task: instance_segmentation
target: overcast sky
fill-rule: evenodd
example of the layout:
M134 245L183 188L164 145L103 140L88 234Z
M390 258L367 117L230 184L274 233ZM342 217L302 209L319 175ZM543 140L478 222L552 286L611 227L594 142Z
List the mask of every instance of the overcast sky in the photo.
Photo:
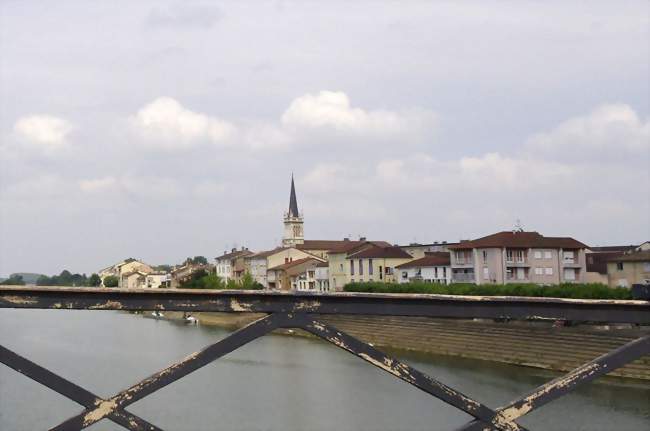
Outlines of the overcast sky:
M192 254L213 257L234 245L260 250L275 246L282 236L282 215L288 205L290 174L294 171L300 211L304 212L307 239L339 239L349 235L401 243L472 238L512 228L518 218L525 229L548 235L572 236L592 246L650 241L649 3L645 1L563 2L268 2L15 1L1 0L0 13L0 275L23 271L58 273L62 268L90 273L131 255L153 264L175 263Z

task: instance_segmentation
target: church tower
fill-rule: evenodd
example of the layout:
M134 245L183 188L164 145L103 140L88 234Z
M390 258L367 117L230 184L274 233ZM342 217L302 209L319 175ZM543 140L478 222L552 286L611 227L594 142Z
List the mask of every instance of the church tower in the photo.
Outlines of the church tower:
M292 175L289 207L288 211L284 216L284 234L282 244L285 247L292 246L304 243L303 218L298 209L297 201L294 183L293 175Z

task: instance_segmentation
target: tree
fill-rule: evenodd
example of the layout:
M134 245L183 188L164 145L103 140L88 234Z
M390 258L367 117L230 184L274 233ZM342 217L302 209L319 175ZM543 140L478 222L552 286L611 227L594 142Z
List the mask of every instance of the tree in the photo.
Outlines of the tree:
M185 260L185 264L203 265L207 265L208 261L206 257L202 256L196 256L193 258L189 257Z
M0 281L0 285L25 285L22 275L18 275L12 274L9 278L1 282Z
M95 287L100 286L102 281L98 274L94 273L88 278L87 284L88 286Z
M105 287L117 287L119 283L119 281L118 277L111 275L104 277L103 282Z

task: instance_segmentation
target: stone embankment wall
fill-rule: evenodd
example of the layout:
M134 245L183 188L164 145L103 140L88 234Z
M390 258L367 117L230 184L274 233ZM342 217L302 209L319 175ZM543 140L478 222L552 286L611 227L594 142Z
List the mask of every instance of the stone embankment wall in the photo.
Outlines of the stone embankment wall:
M376 346L499 362L559 371L569 371L640 336L650 334L650 328L640 329L606 329L588 326L553 328L550 323L510 322L476 321L428 318L350 315L329 315L318 318L351 335ZM232 328L240 327L262 316L258 314L218 313L196 313L202 324L215 325ZM647 355L609 374L613 376L650 380L650 355Z
M649 329L620 329L604 330L586 326L554 328L549 324L538 325L525 322L496 323L491 321L464 321L444 319L372 316L338 316L322 316L322 320L349 334L379 347L387 347L492 361L560 371L569 371L636 338L650 333ZM650 355L647 355L609 374L615 376L650 380Z

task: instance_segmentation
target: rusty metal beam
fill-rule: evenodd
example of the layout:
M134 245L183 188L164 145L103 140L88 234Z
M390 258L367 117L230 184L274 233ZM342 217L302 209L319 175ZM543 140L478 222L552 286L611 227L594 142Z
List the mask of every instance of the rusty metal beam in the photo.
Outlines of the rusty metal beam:
M100 405L89 408L51 429L51 431L62 431L81 430L97 422L119 409L123 409L139 400L199 369L219 358L268 333L277 328L290 325L290 317L278 314L263 317L200 351L192 354L147 378L112 397Z
M0 346L0 362L31 379L80 404L88 409L93 409L102 404L105 400L77 385L61 377L33 362L19 355L3 346ZM162 431L161 429L138 417L120 408L115 410L106 416L110 420L132 431Z
M501 416L507 420L512 421L572 391L578 386L592 381L645 355L650 354L650 336L645 336L630 342L575 369L569 373L546 383L533 390L526 395L504 407L497 410ZM483 424L477 421L472 421L457 431L479 431L483 430Z
M307 312L317 314L351 314L469 318L556 319L596 322L614 322L640 324L650 324L650 301L592 300L581 300L549 298L429 295L337 293L325 294L313 294L301 292L236 291L218 291L163 289L137 289L54 288L20 287L0 287L0 308L78 309L121 310L139 311L152 310L281 313Z
M308 317L304 317L297 327L301 328L364 360L378 368L459 409L481 421L481 425L493 429L509 431L522 431L526 429L511 420L507 420L497 412L408 365L341 331L334 327Z

